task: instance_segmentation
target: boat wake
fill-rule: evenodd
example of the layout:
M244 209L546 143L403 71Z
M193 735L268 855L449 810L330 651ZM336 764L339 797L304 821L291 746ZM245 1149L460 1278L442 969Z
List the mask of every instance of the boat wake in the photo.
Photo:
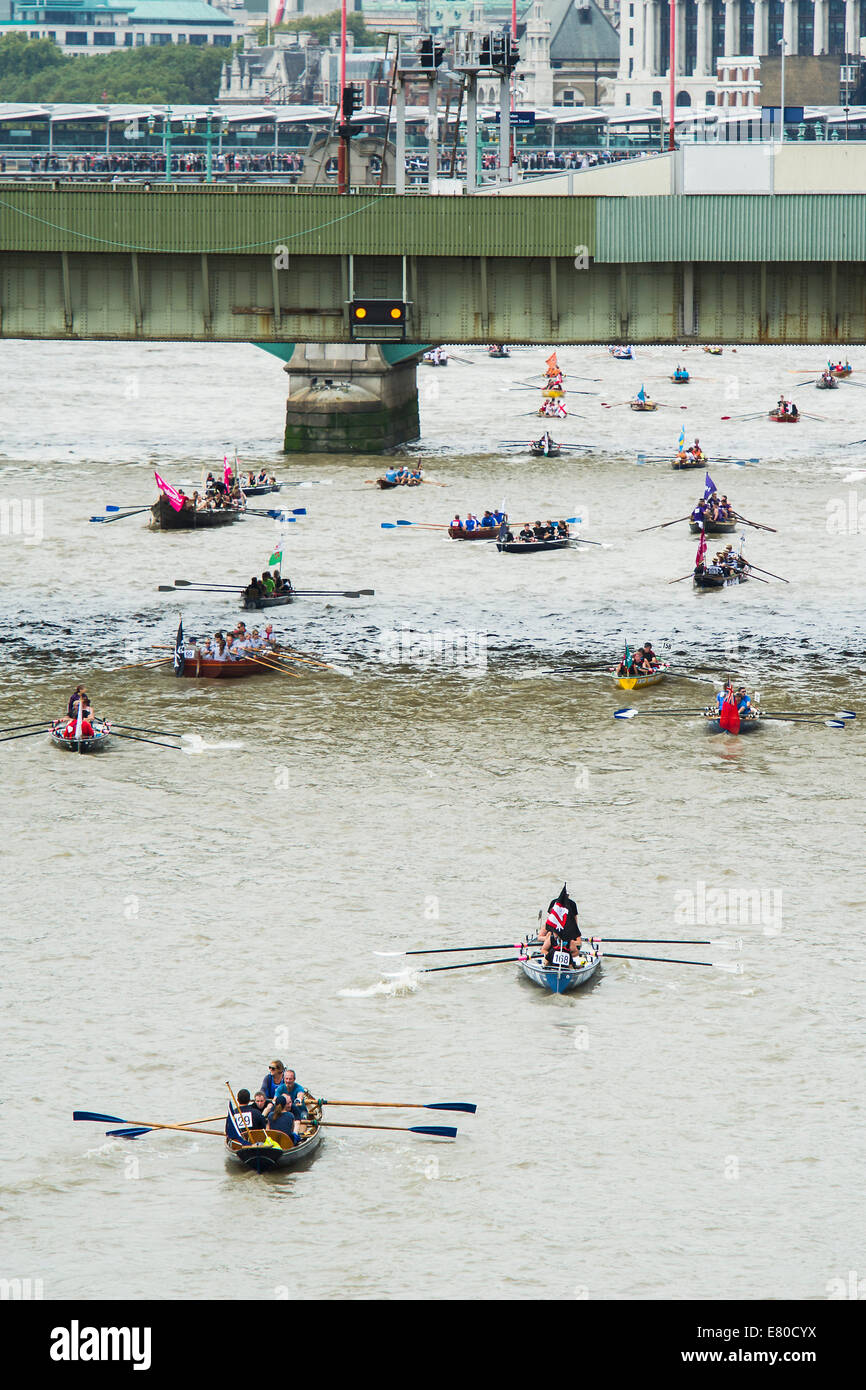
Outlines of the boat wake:
M411 969L406 969L365 988L345 989L339 990L339 996L349 998L364 998L378 996L385 996L394 997L413 993L417 990L419 982L417 972Z

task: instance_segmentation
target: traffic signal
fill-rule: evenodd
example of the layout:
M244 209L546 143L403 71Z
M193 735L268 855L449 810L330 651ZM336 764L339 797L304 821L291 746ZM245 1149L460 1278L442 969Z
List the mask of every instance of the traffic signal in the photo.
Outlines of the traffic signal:
M428 35L422 38L419 45L418 52L421 67L427 69L433 69L435 65L434 60L434 45L432 37Z
M491 35L487 34L482 37L479 56L480 66L485 69L491 67Z
M513 40L511 34L506 32L505 36L504 51L504 66L509 72L514 70L520 60L519 47L515 39Z
M406 306L404 301L387 300L355 299L350 303L350 321L355 326L392 326L401 327L405 325L406 315Z
M353 83L342 87L342 114L344 122L349 122L354 112L360 110L363 105L363 94L361 88Z

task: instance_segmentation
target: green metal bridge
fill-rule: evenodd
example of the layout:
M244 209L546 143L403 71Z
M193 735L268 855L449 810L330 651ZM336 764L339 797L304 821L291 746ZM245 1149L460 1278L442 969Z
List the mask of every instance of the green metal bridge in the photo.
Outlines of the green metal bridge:
M0 338L256 342L263 346L370 341L413 343L805 343L866 342L866 194L706 195L670 197L400 197L388 194L314 194L267 187L220 187L128 184L57 188L0 182ZM350 302L362 298L405 302L405 322L397 326L353 323Z

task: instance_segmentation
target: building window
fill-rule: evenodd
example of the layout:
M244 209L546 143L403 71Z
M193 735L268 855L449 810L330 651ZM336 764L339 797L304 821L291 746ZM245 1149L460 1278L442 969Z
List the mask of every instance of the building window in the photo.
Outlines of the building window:
M567 89L562 92L561 101L562 105L567 106L573 106L575 103L575 94L573 89Z
M828 19L828 53L836 55L844 54L846 50L845 39L845 7L844 0L830 0Z
M634 32L633 28L629 28L628 33L628 45L633 48L634 45Z
M630 80L633 76L634 62L634 58L630 56L628 64L628 76Z
M657 90L652 93L652 102L653 106L662 106L662 95L660 91Z
M141 46L145 45L146 39L145 34L141 33L135 33L135 46Z
M739 53L743 55L752 54L754 42L754 5L742 4L740 10L739 39Z
M723 0L712 0L712 60L714 65L718 58L725 55L725 6Z
M784 24L784 5L783 0L770 0L768 16L768 54L775 56L780 50L780 42L783 36Z
M206 44L207 40L206 35L200 34L190 34L189 39L190 45L199 46Z
M711 90L705 93L705 106L711 106L715 105L715 92Z
M178 34L175 41L179 44L185 44L187 41L187 36L182 34Z
M65 36L65 42L67 46L87 46L87 35L86 31L66 31Z
M689 93L685 91L680 91L676 96L676 107L684 107L691 106L691 98Z
M96 31L93 35L93 42L94 46L100 46L107 47L115 45L115 36L114 32L102 32Z
M628 92L626 92L625 97L625 105L628 107L631 103L631 94Z
M813 51L814 29L814 6L811 0L799 0L797 8L797 41L798 47L797 51L799 55L812 55Z
M133 34L128 32L123 35L124 46L128 47L133 45Z
M150 45L163 46L170 44L172 42L172 38L171 34L155 33L150 34Z
M218 34L213 36L213 44L216 46L224 46L226 47L231 45L231 35Z

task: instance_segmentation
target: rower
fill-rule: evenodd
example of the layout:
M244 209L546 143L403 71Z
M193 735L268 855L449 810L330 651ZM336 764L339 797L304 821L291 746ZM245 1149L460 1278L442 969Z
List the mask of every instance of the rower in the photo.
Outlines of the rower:
M265 644L272 647L276 646L276 639L274 635L272 623L268 623L265 627L263 637Z
M385 480L390 483L397 483L397 470L392 466L386 469Z
M262 581L262 585L266 596L272 596L275 588L274 582L270 572L263 572L261 577Z
M82 703L83 714L88 717L92 716L92 710L89 699L84 685L77 685L74 692L68 701L67 712L67 716L70 718L76 717L79 703Z
M535 540L535 535L533 529L527 521L519 534L518 539L522 542L530 542Z
M482 517L480 524L481 528L492 528L497 524L494 516L489 509L486 509Z
M539 519L533 524L533 532L534 538L539 540L544 539L545 529Z
M689 455L694 459L700 459L703 457L703 453L699 439L696 438L693 445L688 450Z
M645 642L643 649L646 661L649 663L651 669L658 669L660 663L655 653L651 642Z
M742 717L751 715L752 710L750 698L744 686L740 686L736 693L736 699L738 712Z
M565 884L559 896L549 904L548 913L544 926L539 933L539 943L542 949L542 955L546 963L552 965L554 952L566 951L573 959L580 952L581 942L577 905L567 892Z
M569 530L568 523L564 520L560 519L557 524L558 537L561 539L567 539L569 536Z
M463 530L464 528L463 522L459 514L457 513L450 524L452 529Z
M244 1118L241 1122L247 1130L251 1129L264 1130L266 1122L264 1115L257 1104L252 1104L249 1091L242 1087L237 1094L238 1109ZM236 1138L237 1130L232 1120L230 1112L226 1120L225 1129L226 1135L231 1139Z
M281 1096L274 1101L273 1110L268 1122L268 1131L280 1131L291 1139L293 1144L300 1143L300 1137L298 1125L287 1103L285 1096Z
M547 520L544 539L555 540L558 532L555 524L552 520Z
M708 507L708 502L704 499L700 499L691 513L690 521L697 523L701 523L704 521L706 512Z
M473 532L478 529L478 522L476 517L472 513L468 514L464 524L464 530L468 532Z

